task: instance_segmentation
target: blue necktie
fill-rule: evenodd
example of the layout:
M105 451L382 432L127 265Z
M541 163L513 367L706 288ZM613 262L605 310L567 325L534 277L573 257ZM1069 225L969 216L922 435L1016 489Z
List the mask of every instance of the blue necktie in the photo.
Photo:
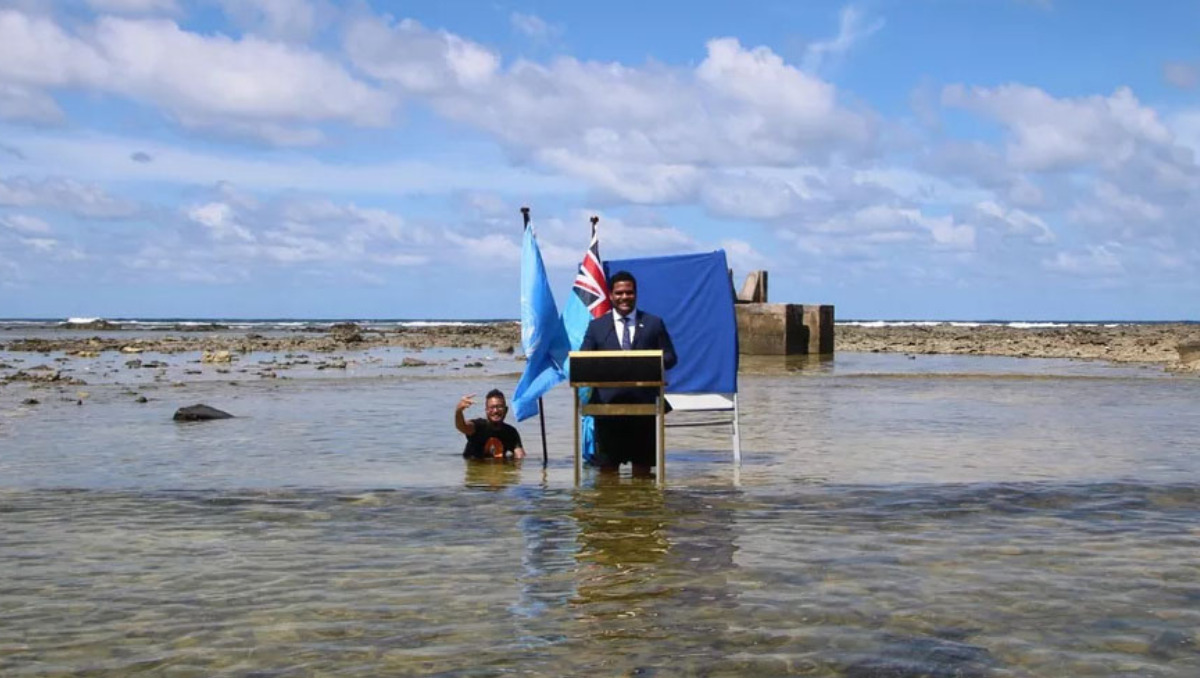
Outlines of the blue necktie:
M623 350L627 350L631 349L631 332L630 323L631 319L627 316L621 319L624 325L621 340L621 347Z

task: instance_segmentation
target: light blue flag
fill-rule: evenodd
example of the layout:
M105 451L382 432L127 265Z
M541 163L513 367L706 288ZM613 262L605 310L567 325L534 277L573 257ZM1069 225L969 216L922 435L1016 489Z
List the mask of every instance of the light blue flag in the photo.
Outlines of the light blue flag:
M574 288L565 305L563 315L563 321L569 341L570 350L578 350L581 344L587 328L593 316ZM593 416L582 416L580 423L580 437L582 459L586 462L591 462L595 453L595 422ZM581 406L587 404L591 395L592 388L579 388L578 395ZM569 376L569 360L566 368Z
M580 265L570 294L564 308L563 319L571 350L579 350L588 326L593 319L608 314L611 310L607 281L599 255L597 226L594 218L592 226L591 240ZM590 462L594 456L595 446L595 422L592 416L582 416L581 421L581 450L583 459ZM586 404L591 394L591 388L581 388L578 393L581 405ZM569 362L566 369L569 375Z
M521 284L521 324L522 346L527 359L526 366L513 397L514 412L518 421L522 421L538 413L538 399L554 386L565 380L565 365L569 350L568 338L548 283L542 258L532 227L526 227L523 240Z

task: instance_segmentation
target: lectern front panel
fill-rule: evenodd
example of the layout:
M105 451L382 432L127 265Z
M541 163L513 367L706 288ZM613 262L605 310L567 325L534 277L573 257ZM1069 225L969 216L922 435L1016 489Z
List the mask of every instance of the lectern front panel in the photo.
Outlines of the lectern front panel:
M663 381L662 350L638 350L636 351L579 351L570 353L570 377L572 383L622 383L639 382L656 384Z

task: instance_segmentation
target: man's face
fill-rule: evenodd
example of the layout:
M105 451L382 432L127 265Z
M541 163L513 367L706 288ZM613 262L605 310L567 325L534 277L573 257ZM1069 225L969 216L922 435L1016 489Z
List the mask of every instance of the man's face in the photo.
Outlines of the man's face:
M488 421L492 423L500 423L504 421L507 413L507 405L503 398L493 397L486 400L486 413Z
M611 297L613 305L619 314L623 316L627 315L632 312L636 305L637 294L634 284L629 281L623 280L614 284L611 291Z

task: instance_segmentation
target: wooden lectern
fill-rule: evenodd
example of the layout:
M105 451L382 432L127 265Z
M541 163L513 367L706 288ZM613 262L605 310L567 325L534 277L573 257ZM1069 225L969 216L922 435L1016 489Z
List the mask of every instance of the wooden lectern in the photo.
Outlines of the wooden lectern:
M580 417L584 415L600 417L622 415L655 416L657 421L656 446L656 480L658 485L665 484L665 371L663 365L663 352L659 350L617 350L613 351L574 351L570 353L570 385L574 390L575 413L574 418L575 479L577 485L581 482L583 460L580 442ZM579 389L587 387L598 388L643 388L656 390L655 401L651 403L580 404Z

